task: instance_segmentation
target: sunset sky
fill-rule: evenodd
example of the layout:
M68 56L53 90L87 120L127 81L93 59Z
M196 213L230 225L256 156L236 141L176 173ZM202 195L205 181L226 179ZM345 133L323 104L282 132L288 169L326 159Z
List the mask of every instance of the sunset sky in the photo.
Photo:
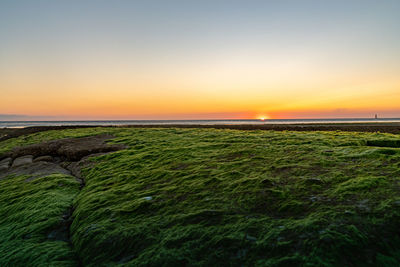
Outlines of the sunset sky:
M302 118L373 117L376 112L382 117L400 117L400 1L396 0L333 0L329 1L315 0L236 1L232 0L193 1L189 0L103 1L8 1L0 1L0 120L29 119L205 119Z

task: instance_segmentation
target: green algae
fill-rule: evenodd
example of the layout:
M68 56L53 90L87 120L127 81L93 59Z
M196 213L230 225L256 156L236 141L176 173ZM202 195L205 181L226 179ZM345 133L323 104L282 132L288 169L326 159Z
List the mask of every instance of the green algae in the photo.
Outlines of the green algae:
M400 183L400 148L382 145L400 139L395 135L379 133L246 131L206 129L159 129L91 128L45 132L0 142L0 149L4 152L17 145L67 137L79 137L108 132L116 137L109 142L127 144L127 149L93 158L95 165L84 170L85 186L73 200L74 210L70 236L74 251L83 265L92 266L183 266L227 265L233 266L400 266ZM16 182L11 190L19 190L20 185ZM8 257L1 256L0 262Z
M73 266L78 263L76 255L69 242L69 237L68 229L64 224L66 223L62 215L68 213L69 208L71 207L72 201L79 191L79 184L72 176L58 175L52 175L44 177L36 178L32 181L27 181L28 176L9 177L0 181L0 259L1 266Z

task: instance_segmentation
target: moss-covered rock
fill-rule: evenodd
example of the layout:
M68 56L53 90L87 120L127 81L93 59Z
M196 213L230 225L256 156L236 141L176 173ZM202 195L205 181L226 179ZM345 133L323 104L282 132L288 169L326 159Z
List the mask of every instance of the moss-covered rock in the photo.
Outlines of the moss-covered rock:
M396 135L377 133L245 131L206 129L173 129L88 128L81 129L43 132L0 142L0 151L7 152L17 145L32 144L59 138L82 137L103 133L115 136L109 143L124 145L126 149L89 159L94 163L82 171L86 186L78 193L71 194L67 202L74 198L70 237L72 244L64 258L70 260L76 255L81 263L88 266L183 266L226 266L398 266L400 262L400 186L400 157L399 148L372 146L370 141L398 139ZM11 201L5 198L5 191L1 191L1 206L10 209L14 204L32 211L44 209L51 210L52 205L37 206L24 200L25 195L17 196ZM7 178L7 192L18 192L25 186L23 178ZM19 224L26 225L27 216L10 217L3 225ZM11 236L0 245L6 247L15 242L12 228L4 228L1 232ZM58 187L41 188L36 183L38 196L46 196ZM20 259L19 263L37 255L33 249L28 255L17 255L12 259ZM1 253L0 263L8 263L11 255ZM31 216L32 220L40 222L40 217ZM22 241L14 247L24 248ZM55 198L65 199L55 194ZM72 260L67 264L77 263Z
M73 250L69 241L69 215L72 204L72 201L79 191L79 184L73 177L64 175L55 174L49 176L41 177L28 182L29 176L12 176L8 178L0 180L0 266L76 266L78 263L76 254Z

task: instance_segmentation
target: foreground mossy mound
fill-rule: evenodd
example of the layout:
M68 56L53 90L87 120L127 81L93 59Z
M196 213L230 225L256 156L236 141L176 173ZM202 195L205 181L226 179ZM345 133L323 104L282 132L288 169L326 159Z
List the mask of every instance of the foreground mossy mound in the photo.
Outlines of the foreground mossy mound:
M11 200L7 198L7 192L18 193L29 185L44 199L57 187L42 187L34 182L27 183L20 177L10 177L0 181L1 191L1 213L17 208L39 213L41 209L61 215L73 197L72 223L69 229L70 248L47 248L67 260L65 264L75 265L78 261L85 266L183 266L227 265L233 266L400 266L400 148L381 145L400 139L395 135L376 133L247 131L203 129L149 129L93 128L44 132L0 142L0 151L5 152L15 146L68 137L78 137L106 133L116 136L111 142L126 145L127 149L91 158L93 164L84 170L85 185L78 194L68 193L69 198L55 194L55 202L65 205L56 210L51 204L40 206L24 199L29 197L22 193ZM40 223L43 218L23 214L0 221L0 236L9 236L1 241L1 249L24 250L29 244L11 225L21 225L21 232L30 224ZM0 263L6 263L12 259L21 259L17 263L41 255L41 251L31 250L24 255L0 253ZM44 231L40 230L34 242L55 242L43 238Z
M52 175L48 176L36 178L32 180L25 176L11 177L0 181L0 266L73 266L78 263L76 254L73 250L69 242L68 219L73 198L79 193L79 184L73 177L64 175Z

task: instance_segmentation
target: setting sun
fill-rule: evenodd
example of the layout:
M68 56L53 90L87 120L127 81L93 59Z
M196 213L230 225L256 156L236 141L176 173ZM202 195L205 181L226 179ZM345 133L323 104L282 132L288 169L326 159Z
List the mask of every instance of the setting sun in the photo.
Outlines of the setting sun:
M269 116L265 115L262 115L257 118L262 121L266 120L271 119Z

